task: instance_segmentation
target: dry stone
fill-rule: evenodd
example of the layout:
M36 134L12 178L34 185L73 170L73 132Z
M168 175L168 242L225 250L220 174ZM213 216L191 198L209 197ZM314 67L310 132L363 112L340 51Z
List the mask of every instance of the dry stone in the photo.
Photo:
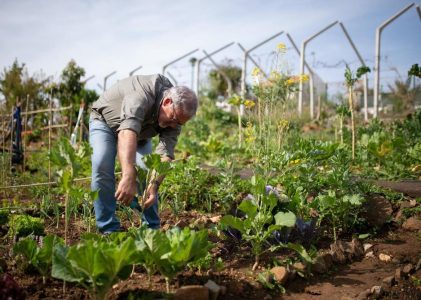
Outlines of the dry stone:
M401 280L404 276L403 272L402 274L402 270L401 268L397 268L395 271L395 273L394 277L395 281L397 281Z
M284 285L288 279L289 272L288 271L286 268L281 266L278 266L271 269L270 272L271 273L273 274L274 278L279 284Z
M331 252L333 259L334 262L342 264L346 263L346 261L347 259L343 249L344 249L342 242L338 241L336 242L331 244L330 246Z
M174 295L174 300L209 300L209 290L207 287L200 285L187 285L189 286L184 286L178 289L177 290Z
M294 271L295 269L298 272L302 272L302 273L306 272L306 267L303 263L299 262L297 262L293 264Z
M367 258L374 258L375 256L374 257L374 252L372 251L370 251L366 253L365 256Z
M390 220L393 213L393 209L391 204L388 200L381 196L375 196L377 197L370 198L365 202L366 210L366 214L365 216L367 221L370 225L378 227L382 227L384 224Z
M371 293L374 297L376 299L382 296L384 291L382 287L380 286L373 286L371 289Z
M402 228L409 231L417 231L421 230L421 220L415 217L410 217L412 218L408 218L402 225Z
M414 266L412 264L409 264L405 265L402 269L402 273L405 275L409 275L414 270Z
M327 272L328 270L328 268L325 261L323 256L320 255L315 258L312 266L312 270L317 273L322 274Z
M393 275L387 277L382 280L382 285L386 288L391 288L394 283L395 279Z
M208 288L209 290L209 299L212 300L216 300L218 297L221 291L221 287L213 281L212 280L208 280L208 281L204 286Z
M332 254L330 253L324 253L320 256L322 256L325 262L327 269L329 270L333 265L334 264Z
M373 247L373 245L368 243L366 243L363 245L364 251L365 252L366 252Z
M388 255L389 254L380 253L379 255L379 259L384 262L390 262L392 260L392 256Z
M363 256L364 254L364 248L360 240L356 238L353 238L350 244L350 247L352 252L352 256L356 258L359 258Z
M211 217L209 220L213 223L219 223L221 219L221 215L216 215L218 216Z

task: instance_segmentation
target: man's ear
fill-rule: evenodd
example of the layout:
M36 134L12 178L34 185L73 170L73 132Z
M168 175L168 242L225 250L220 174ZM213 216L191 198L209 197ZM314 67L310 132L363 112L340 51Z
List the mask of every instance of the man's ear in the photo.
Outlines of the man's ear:
M170 98L165 98L162 103L163 106L166 106L172 104L172 99Z

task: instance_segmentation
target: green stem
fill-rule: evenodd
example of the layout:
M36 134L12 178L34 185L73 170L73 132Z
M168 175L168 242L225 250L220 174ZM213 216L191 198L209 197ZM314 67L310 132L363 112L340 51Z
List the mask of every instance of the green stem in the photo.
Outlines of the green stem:
M65 199L65 242L66 246L68 244L67 242L68 226L68 212L69 196L69 192L66 192Z
M168 295L170 292L169 278L167 277L165 277L166 285L166 291Z
M238 115L238 119L239 133L239 145L241 148L242 140L242 121L241 112L239 108L237 108Z

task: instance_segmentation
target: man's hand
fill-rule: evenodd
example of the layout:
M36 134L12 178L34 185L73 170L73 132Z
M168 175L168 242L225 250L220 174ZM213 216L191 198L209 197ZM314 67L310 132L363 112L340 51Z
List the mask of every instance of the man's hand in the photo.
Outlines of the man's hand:
M125 205L130 205L131 202L136 194L136 172L134 168L132 173L128 172L124 174L120 182L119 182L117 190L115 194L116 199L121 202Z
M137 140L136 138L137 136L135 132L131 130L121 130L118 135L118 154L122 169L122 178L118 186L117 190L115 194L116 199L126 205L129 205L133 199L136 193L136 170L134 166L135 164L135 155Z
M155 184L149 184L148 189L146 194L146 198L143 205L144 205L144 209L146 209L153 205L157 199L158 191L158 186Z

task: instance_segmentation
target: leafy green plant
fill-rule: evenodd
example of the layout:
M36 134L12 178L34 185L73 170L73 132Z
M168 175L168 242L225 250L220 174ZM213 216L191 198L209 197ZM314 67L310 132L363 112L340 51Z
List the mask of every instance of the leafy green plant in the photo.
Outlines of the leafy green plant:
M263 249L265 245L270 245L267 241L272 235L274 231L287 227L293 227L296 221L296 217L294 213L290 212L278 212L273 217L273 211L278 202L276 196L270 193L266 194L266 181L253 175L252 182L254 196L250 199L243 200L237 208L246 214L244 219L230 215L223 216L221 220L221 224L226 227L231 227L240 231L243 239L251 244L252 251L255 257L255 263L252 270L254 270L258 267L260 257L265 251L276 249L272 248ZM308 257L304 248L303 249L290 243L286 245L281 245L298 251L304 258Z
M130 276L136 256L136 247L133 239L129 237L118 243L100 238L96 239L84 239L81 243L69 247L61 244L55 245L52 262L52 276L59 279L69 282L75 282L86 288L94 299L106 299L109 291L117 281L126 279Z
M144 157L144 162L146 169L140 167L136 167L137 172L137 176L138 182L140 186L140 190L144 194L136 196L139 198L142 209L144 206L144 202L147 196L147 185L152 182L158 179L158 177L165 176L169 173L172 168L172 163L164 161L161 161L161 156L157 154L151 154Z
M356 194L350 195L338 196L336 192L332 190L328 190L326 194L318 195L311 204L311 206L318 211L320 223L323 219L331 224L333 231L333 237L336 242L337 236L338 229L346 230L351 227L358 221L359 213L359 209L364 201L364 198L360 195Z
M67 243L68 225L70 217L69 211L70 207L70 203L69 203L71 196L79 193L79 190L73 186L74 180L84 169L85 163L92 153L90 146L86 143L81 144L77 150L73 148L68 138L62 137L56 146L52 148L50 156L51 161L58 169L57 174L59 178L59 189L65 196L65 243Z
M214 199L209 188L217 182L217 177L211 174L207 171L200 168L198 156L197 158L192 156L187 159L174 164L174 171L168 174L160 188L160 195L165 202L169 203L175 214L178 215L178 212L187 209L204 209L205 205L210 197ZM183 173L183 177L179 175Z
M143 227L141 227L138 231L134 231L139 260L151 276L157 270L166 278L167 291L169 294L169 282L176 274L184 269L187 265L204 258L213 244L208 241L207 229L198 231L191 230L187 227L182 230L176 227L164 232Z
M34 217L27 215L14 215L10 218L9 225L9 231L8 233L9 237L14 237L18 239L32 234L36 236L40 236L44 235L44 221L40 218Z
M339 129L340 141L342 145L344 142L344 120L346 116L350 116L351 114L349 108L344 105L340 105L336 108L336 112L338 116L339 120Z
M52 262L53 248L58 244L63 244L63 240L57 236L51 235L46 235L42 240L42 246L38 246L37 242L30 236L20 240L14 245L13 250L14 254L22 256L24 258L23 262L27 265L33 266L42 276L44 285L46 282L46 277L50 274Z
M348 88L349 100L349 108L351 115L351 120L352 142L352 158L354 161L355 157L355 145L356 143L355 130L354 105L353 98L353 87L356 81L363 75L369 72L370 72L370 68L366 66L359 67L356 72L355 76L348 66L346 66L345 74L345 82Z

